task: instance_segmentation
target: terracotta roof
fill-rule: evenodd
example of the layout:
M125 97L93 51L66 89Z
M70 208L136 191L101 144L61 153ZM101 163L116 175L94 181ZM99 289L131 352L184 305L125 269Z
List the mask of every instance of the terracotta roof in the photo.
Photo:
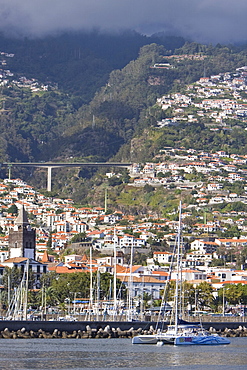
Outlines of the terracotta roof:
M163 255L167 254L171 255L174 253L170 252L164 251L166 252L153 252L153 254L165 254Z
M88 259L85 253L81 259L81 261L87 261Z
M40 260L44 263L49 262L49 258L47 250L45 250L43 254L42 260Z
M133 264L132 269L130 269L129 265L127 268L125 265L125 267L118 265L117 266L117 273L121 273L130 274L131 270L132 271L132 273L133 273L139 269L141 267L143 266L141 265L134 265Z
M229 281L225 281L221 282L225 285L228 284L247 284L247 280L230 280Z
M20 257L13 257L15 258L10 258L4 261L4 263L18 263L28 260L28 258Z
M169 273L165 271L154 271L153 270L152 275L167 276L169 275Z
M145 276L139 277L133 276L132 279L133 283L155 283L160 284L164 283L162 281L151 276L147 276L143 275ZM117 276L117 278L123 282L128 282L129 280L129 276Z

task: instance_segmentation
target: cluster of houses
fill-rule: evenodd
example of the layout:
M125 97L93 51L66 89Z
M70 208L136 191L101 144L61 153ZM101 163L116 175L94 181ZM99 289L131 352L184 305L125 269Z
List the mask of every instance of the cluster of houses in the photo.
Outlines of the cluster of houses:
M6 267L20 267L23 271L28 261L37 278L35 285L38 289L40 276L49 271L54 271L59 274L64 273L99 271L113 274L116 268L117 278L121 280L124 285L128 287L131 278L132 296L137 298L144 292L150 294L153 299L158 299L167 279L175 279L175 275L168 272L174 257L173 249L175 242L176 232L179 226L177 221L171 221L167 219L152 222L144 219L137 223L133 223L131 233L126 232L126 227L119 224L120 219L132 220L130 216L118 213L115 218L105 214L104 208L76 208L71 199L48 198L38 192L32 187L19 179L5 179L0 184L0 200L1 204L0 225L1 229L0 246L0 274L3 275ZM189 242L183 244L183 278L196 286L203 281L209 282L215 289L219 289L225 284L247 283L247 270L235 270L234 262L221 268L211 266L212 259L220 258L218 247L227 251L234 249L241 253L247 245L247 241L244 237L228 239L203 237L199 238L194 235ZM61 259L50 253L52 249L57 255L61 254L77 234L84 235L84 241L77 243L80 246L100 251L105 257L91 259L83 253L66 255ZM152 240L157 240L156 230L160 230L165 226L170 229L161 240L166 241L167 251L153 251L150 258ZM129 266L130 255L137 252L146 256L146 264ZM18 209L18 215L9 212L14 204ZM184 210L183 217L190 215L188 210Z
M56 85L54 84L48 83L50 84L44 84L38 81L37 79L33 78L29 79L24 76L18 77L9 69L8 64L8 59L10 58L14 58L15 54L11 53L3 52L4 51L0 52L0 86L4 86L7 87L12 86L16 86L22 88L29 88L32 92L43 91L47 91L50 89L56 89ZM4 103L2 109L5 109Z
M147 257L145 265L135 265L131 266L125 262L125 255L121 249L117 247L116 258L116 264L114 254L107 255L106 257L95 258L91 259L85 255L72 254L65 256L63 262L55 263L50 263L46 254L46 262L50 271L55 271L58 273L65 273L99 271L103 273L107 272L113 274L116 268L116 273L117 277L127 288L132 290L132 297L138 300L145 292L153 299L159 299L164 291L164 287L167 280L176 280L176 269L170 273L170 266L174 263L174 253L165 251L165 252L158 251L154 252L152 258ZM219 246L223 246L226 248L239 247L240 249L247 245L247 239L215 239L215 241L206 241L202 239L196 239L190 246L191 250L185 255L182 261L182 280L192 284L196 287L202 282L206 281L213 287L216 292L226 284L247 284L247 271L243 269L239 270L233 268L223 267L210 267L213 256L217 257L216 251Z
M177 93L169 94L157 99L157 103L165 112L168 108L171 110L170 117L157 122L159 127L175 125L181 122L198 122L206 118L205 123L209 122L213 130L217 127L227 127L229 119L236 119L245 122L247 114L247 102L246 98L242 97L241 93L246 93L247 89L247 67L244 66L233 72L222 73L208 77L202 77L195 83L187 87L186 93ZM191 113L191 108L193 108L194 114Z
M133 164L130 172L132 179L130 185L138 187L148 184L155 187L160 186L167 188L174 188L184 190L196 190L194 196L196 200L195 206L200 206L225 202L228 203L239 201L247 203L247 186L244 187L244 191L240 194L232 193L225 189L224 185L233 184L239 181L246 186L247 178L247 171L245 168L247 161L247 155L229 155L224 151L218 151L213 153L191 149L186 150L183 148L168 148L161 149L160 154L156 155L155 162L146 163L143 167L138 164ZM187 174L200 173L207 176L206 181L195 181L187 179ZM166 160L161 160L166 156Z

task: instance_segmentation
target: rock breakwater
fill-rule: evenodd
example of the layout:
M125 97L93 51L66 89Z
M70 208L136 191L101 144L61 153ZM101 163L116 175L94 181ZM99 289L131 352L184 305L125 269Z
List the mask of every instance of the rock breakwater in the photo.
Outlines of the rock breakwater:
M132 327L127 330L121 330L119 327L115 328L108 325L96 329L90 327L88 324L84 330L78 330L68 331L55 329L51 331L46 331L42 329L38 329L37 331L32 330L28 330L24 327L18 330L11 330L7 327L3 330L0 331L0 338L9 339L29 339L33 338L56 339L67 339L71 338L76 339L99 338L131 338L137 335L148 334L153 334L156 332L152 326L147 330L143 330L142 328L136 329ZM247 337L247 328L244 326L240 326L236 329L230 329L226 328L222 330L217 330L213 327L209 328L209 332L218 334L222 336L231 337Z

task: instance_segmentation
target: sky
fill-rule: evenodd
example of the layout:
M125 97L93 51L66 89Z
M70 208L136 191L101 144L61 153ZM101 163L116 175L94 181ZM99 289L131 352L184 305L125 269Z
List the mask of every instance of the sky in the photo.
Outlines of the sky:
M148 35L162 31L169 35L177 35L195 41L205 43L227 43L245 42L247 38L247 0L0 0L0 31L11 36L17 36L38 37L63 31L91 30L96 29L103 31L112 32L130 29Z

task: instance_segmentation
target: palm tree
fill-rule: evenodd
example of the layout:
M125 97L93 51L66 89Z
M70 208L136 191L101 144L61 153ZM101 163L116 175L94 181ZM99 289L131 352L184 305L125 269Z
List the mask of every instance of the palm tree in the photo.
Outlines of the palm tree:
M152 300L152 295L146 292L143 292L142 298L143 302L143 308L146 309L149 305L149 303L148 302Z

